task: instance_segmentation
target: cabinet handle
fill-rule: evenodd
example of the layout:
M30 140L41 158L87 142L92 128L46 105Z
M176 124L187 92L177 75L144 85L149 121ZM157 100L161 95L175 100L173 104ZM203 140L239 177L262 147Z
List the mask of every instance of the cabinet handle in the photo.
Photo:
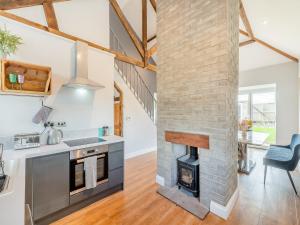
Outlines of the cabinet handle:
M84 159L81 159L76 161L77 163L77 164L85 162L84 161ZM104 158L105 156L105 154L102 154L98 156L97 159Z

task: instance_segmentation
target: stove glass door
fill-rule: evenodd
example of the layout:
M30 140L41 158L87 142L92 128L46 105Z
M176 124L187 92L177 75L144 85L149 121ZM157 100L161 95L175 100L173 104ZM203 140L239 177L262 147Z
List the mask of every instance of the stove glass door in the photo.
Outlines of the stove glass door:
M85 187L85 177L84 164L83 160L71 160L70 165L70 191L72 195L72 192L76 191Z

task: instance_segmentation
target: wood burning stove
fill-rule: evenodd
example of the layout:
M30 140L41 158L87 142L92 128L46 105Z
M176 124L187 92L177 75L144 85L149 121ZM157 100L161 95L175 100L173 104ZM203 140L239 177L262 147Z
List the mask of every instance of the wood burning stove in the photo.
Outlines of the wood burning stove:
M186 190L190 192L195 196L193 197L198 197L199 195L199 167L198 152L198 148L196 147L190 146L189 149L189 154L183 156L178 158L177 161L177 184L179 189L182 187Z

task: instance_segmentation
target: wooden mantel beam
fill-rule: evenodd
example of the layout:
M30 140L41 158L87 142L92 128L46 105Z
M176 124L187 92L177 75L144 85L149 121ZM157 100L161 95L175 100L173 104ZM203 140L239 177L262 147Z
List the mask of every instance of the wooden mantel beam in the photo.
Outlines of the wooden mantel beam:
M136 59L132 57L125 55L121 53L102 46L86 40L73 35L68 34L55 29L53 29L35 22L29 20L18 16L8 12L1 10L0 11L0 16L7 18L26 25L34 28L40 30L50 33L69 40L76 41L80 41L88 44L89 46L102 51L110 53L115 55L115 56L118 60L138 66L144 68L144 62ZM149 64L147 68L151 67L150 71L156 71L156 67L155 65L151 65Z
M298 63L299 62L298 58L295 57L275 47L263 41L262 40L255 37L254 36L253 40L258 43L276 52L281 55L286 57L293 61ZM251 38L249 34L246 32L240 29L239 32L243 35Z
M45 2L44 1L43 6L44 12L48 26L49 27L54 29L59 30L58 24L55 13L53 5L53 2L49 1Z
M209 137L210 136L206 135L197 134L180 132L170 131L165 131L165 141L170 142L175 144L179 144L184 145L196 147L204 149L209 149Z
M134 30L129 23L122 11L119 5L116 0L109 0L113 8L121 22L129 35L135 46L143 59L145 54L143 46L141 42L136 34Z
M45 2L49 2L50 0L0 0L0 9L3 10L8 10L15 9L19 8L28 7L39 5L41 5ZM52 3L53 2L59 2L70 1L68 0L51 0Z

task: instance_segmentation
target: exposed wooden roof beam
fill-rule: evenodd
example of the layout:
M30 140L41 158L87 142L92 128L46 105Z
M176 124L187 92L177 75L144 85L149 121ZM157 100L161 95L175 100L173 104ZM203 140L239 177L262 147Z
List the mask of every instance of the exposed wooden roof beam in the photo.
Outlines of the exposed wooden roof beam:
M156 0L150 0L152 6L156 13L157 9Z
M255 38L254 37L254 35L249 21L247 16L243 5L242 0L240 0L240 16L242 20L246 30L250 36L251 39Z
M156 72L157 72L157 67L155 65L149 64L148 64L146 68L151 71Z
M244 41L240 43L239 42L239 47L241 47L251 44L255 42L256 41L252 39L250 40Z
M148 51L148 56L149 58L154 54L157 52L157 44L154 44Z
M53 29L35 22L26 19L5 11L1 10L0 11L0 16L16 21L39 30L45 31L63 38L74 41L80 41L88 44L89 46L102 51L108 52L115 55L115 56L118 60L138 66L144 68L144 62L141 61L129 56L125 55L121 53L102 46L86 40L60 31L55 29ZM147 68L148 69L152 71L156 71L156 67L155 65L151 65L149 64Z
M148 63L147 44L148 44L147 39L147 0L142 0L142 40L144 51L144 62L146 68Z
M295 57L277 48L276 48L273 46L263 41L262 40L255 37L254 36L253 40L258 43L276 52L281 55L286 57L293 61L298 63L299 62L298 58ZM250 37L250 35L246 32L240 29L239 32L244 35L248 37Z
M158 36L155 35L153 36L147 40L147 42L151 42L153 40Z
M53 5L54 4L50 1L43 3L43 7L46 19L48 26L49 27L54 29L59 30L59 29L55 13Z
M142 57L143 59L144 57L144 49L141 42L133 29L126 18L116 0L109 0L113 8L120 20L124 27L128 33L135 46Z
M68 0L0 0L0 9L3 10L8 10L20 8L34 6L38 5L42 5L45 2L57 2L70 1Z

